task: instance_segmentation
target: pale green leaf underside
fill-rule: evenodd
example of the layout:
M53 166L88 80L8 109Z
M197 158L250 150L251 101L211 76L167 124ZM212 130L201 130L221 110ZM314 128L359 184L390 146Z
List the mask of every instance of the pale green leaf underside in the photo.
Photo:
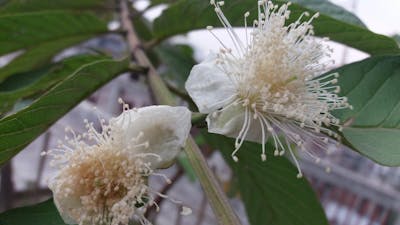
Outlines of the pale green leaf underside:
M371 158L379 163L390 166L400 166L400 129L376 128L353 128L349 127L349 128L344 129L343 133L347 140L349 140L356 149L357 149L363 154Z
M335 71L340 73L339 84L342 90L341 95L347 96L350 104L355 108L352 110L340 110L334 113L345 124L343 134L347 141L362 154L381 164L391 166L400 166L400 93L399 89L400 85L400 56L386 56L384 57L374 57L342 67Z

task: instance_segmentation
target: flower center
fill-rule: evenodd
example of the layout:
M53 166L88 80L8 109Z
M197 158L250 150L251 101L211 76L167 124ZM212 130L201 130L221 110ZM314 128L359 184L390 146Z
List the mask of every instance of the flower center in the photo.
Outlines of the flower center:
M81 201L82 207L72 210L72 214L77 221L81 221L85 218L90 218L91 222L105 223L117 219L118 214L113 212L113 206L117 203L124 199L129 203L134 204L142 200L146 199L146 177L152 173L150 169L146 167L140 157L130 158L125 154L115 154L115 152L104 149L94 149L86 151L86 154L75 154L69 161L70 165L66 166L61 172L59 177L63 177L61 187L65 192L65 197L79 197Z
M234 45L234 50L227 47L212 31L213 27L207 27L211 34L221 43L222 47L217 55L216 64L218 68L229 77L229 84L235 87L236 92L225 100L226 104L220 109L212 113L214 120L222 123L225 119L218 119L221 114L232 106L244 107L238 111L243 120L238 120L235 116L233 121L243 122L240 130L231 124L223 129L213 129L217 133L232 135L236 133L235 149L232 153L232 158L238 162L236 154L245 139L254 140L262 144L261 160L266 160L266 154L265 143L270 139L275 146L274 155L284 155L286 149L288 149L298 168L299 172L298 177L302 176L298 163L291 148L291 144L295 144L300 150L305 150L314 160L319 161L319 156L310 151L306 151L304 143L309 142L328 152L329 139L321 132L339 140L339 135L328 127L335 125L340 132L339 120L331 114L332 110L352 108L347 102L347 97L339 97L340 87L335 85L339 75L335 73L320 76L325 72L332 61L325 61L323 57L330 57L332 50L325 43L326 39L319 40L313 37L314 32L311 23L319 14L315 14L304 21L303 16L310 16L307 12L302 13L294 23L286 24L290 14L289 3L278 6L267 0L260 0L257 7L258 15L256 20L254 20L251 32L247 31L247 19L251 13L247 12L244 14L245 36L245 44L240 38L224 15L221 9L225 2L210 0L218 17L225 28Z

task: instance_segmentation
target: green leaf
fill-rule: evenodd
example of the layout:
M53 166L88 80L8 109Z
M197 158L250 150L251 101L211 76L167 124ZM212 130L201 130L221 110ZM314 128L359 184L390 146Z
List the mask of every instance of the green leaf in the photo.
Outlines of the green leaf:
M46 201L33 206L30 206L13 209L6 212L0 214L0 224L3 225L28 225L26 224L33 225L65 225L56 208L54 204L52 198Z
M0 82L5 79L14 74L26 72L40 67L50 62L54 55L58 53L62 50L70 46L80 42L88 39L95 35L91 34L84 34L71 37L67 37L59 40L49 42L36 46L32 47L12 61L4 67L0 69Z
M400 51L395 41L391 38L374 33L362 27L339 20L322 13L318 18L313 21L316 35L323 37L328 37L333 40L358 49L370 54L395 54L400 53ZM163 39L178 34L184 33L196 29L205 28L208 24L217 27L222 26L214 12L213 8L209 5L208 1L200 0L182 0L173 4L162 13L154 22L154 30L156 37ZM257 3L251 0L232 0L224 6L223 10L230 23L235 26L243 26L244 14L247 10L251 12L250 21L257 15L256 11ZM312 14L316 12L296 4L290 5L291 14L288 22L294 22L303 12L307 11ZM284 1L274 1L280 3L284 3Z
M151 1L151 6L155 6L163 4L171 4L176 2L179 0L151 0L150 3Z
M345 125L343 129L343 134L347 141L358 151L362 154L381 164L389 166L400 166L400 93L399 89L400 85L400 56L382 56L380 57L373 57L362 61L347 65L333 71L340 74L338 86L339 84L341 88L341 95L348 97L350 103L355 109L337 110L335 114Z
M331 17L344 22L362 27L366 27L364 23L356 16L354 14L339 6L334 4L327 0L291 0L291 2L298 4L304 7Z
M87 58L81 56L65 60L65 62L51 74L46 75L46 77L54 76L55 77L66 77L62 81L44 94L28 107L14 114L0 120L0 165L4 164L6 161L16 154L43 132L52 124L85 98L98 88L122 72L126 71L128 67L128 60L117 61L109 58L101 57L91 57Z
M163 73L165 79L170 83L174 84L180 91L185 92L184 85L190 72L192 68L196 63L193 57L193 50L190 46L184 45L175 45L165 44L160 46L155 49L158 56L163 63L167 69Z
M0 44L0 54L4 54L13 51L23 49L24 53L12 61L4 67L0 69L0 82L13 74L26 72L41 67L50 61L55 54L68 47L93 37L101 33L107 32L106 24L92 15L88 13L50 12L41 12L37 13L31 13L15 14L4 16L0 16L0 41L3 45Z
M395 40L396 40L396 41L400 46L400 35L398 34L396 34L391 37Z
M62 73L61 69L65 69L65 63L56 63L58 64L47 65L47 66L36 71L32 71L24 73L17 74L6 79L0 84L0 112L4 114L6 111L6 109L13 107L14 103L18 100L28 97L39 92L44 91L50 89L52 85L66 78L70 73ZM80 63L88 63L95 59L94 57L79 57Z
M61 41L67 38L86 35L88 34L95 35L102 33L107 32L107 28L106 24L91 13L77 13L57 11L45 11L43 12L25 13L6 15L0 16L0 55L3 54L22 49L27 49L49 42Z
M211 134L205 134L208 143L217 149L220 149L226 160L233 170L235 178L238 179L238 183L241 195L245 205L249 220L252 225L268 224L275 225L328 225L328 222L321 206L315 194L306 179L296 179L297 170L285 157L275 157L271 154L268 154L267 161L263 162L260 157L261 146L255 143L245 142L238 153L239 162L235 163L231 157L231 153L234 147L234 140L219 135ZM273 146L267 145L267 149L272 153Z
M35 11L54 10L97 10L102 9L111 8L110 1L98 0L42 0L8 0L4 5L0 5L0 14L11 13L31 12Z
M135 29L140 38L143 42L148 41L149 41L153 38L153 34L151 28L151 24L146 18L142 17L139 17L131 20Z

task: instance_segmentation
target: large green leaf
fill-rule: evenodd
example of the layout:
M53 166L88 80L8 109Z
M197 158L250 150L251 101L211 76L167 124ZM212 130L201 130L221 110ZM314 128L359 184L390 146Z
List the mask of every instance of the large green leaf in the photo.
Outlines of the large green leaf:
M111 1L101 0L10 0L0 6L0 14L11 13L31 12L36 11L51 10L55 10L59 9L64 10L68 9L71 10L95 10L108 8L112 6L107 2Z
M0 16L0 55L21 49L27 49L49 42L62 41L63 39L90 34L94 35L106 32L107 28L106 23L98 19L97 17L90 13L77 13L57 11L42 11L44 12L23 13Z
M36 205L19 208L8 211L0 214L0 224L3 225L61 225L65 225L56 208L54 204L52 199L51 199Z
M316 35L324 37L328 37L333 40L358 49L371 54L390 54L399 53L400 51L394 40L388 37L374 33L357 25L351 24L324 14L321 14L319 18L315 19L313 23ZM213 9L206 0L180 0L169 7L154 21L154 31L156 36L161 39L169 37L173 35L184 33L194 29L205 28L208 24L219 28L221 25ZM250 0L233 0L227 2L223 9L228 20L235 26L243 26L243 16L246 11L250 11L253 19L256 15L257 2ZM298 4L293 4L290 6L291 14L289 22L295 21L305 10L315 14L315 11L303 7ZM280 3L285 1L274 1Z
M375 57L341 67L334 72L340 72L339 84L342 90L341 95L347 96L354 109L352 110L340 110L334 113L345 125L343 130L343 134L347 141L358 151L362 154L381 164L391 166L400 166L400 93L399 89L400 85L400 56L383 56L379 57Z
M231 166L238 183L241 195L244 201L249 220L252 225L268 224L279 225L327 225L328 223L323 210L315 194L306 179L296 179L297 170L285 157L275 157L268 153L268 161L262 162L260 156L261 146L257 144L248 142L243 144L238 154L239 162L235 163L232 159L230 155L234 147L234 140L219 135L211 134L206 134L205 138L214 148L220 149L229 165ZM268 145L267 149L272 153L273 146Z
M13 51L23 49L24 53L15 59L3 68L0 69L0 82L13 74L25 72L41 67L50 61L53 56L65 48L95 36L101 33L107 32L107 28L105 22L101 21L91 14L87 13L82 14L66 12L39 12L35 13L25 13L0 16L0 54L4 54Z
M65 61L62 66L58 68L53 72L59 74L46 74L47 77L55 76L66 77L55 86L44 94L28 107L14 114L0 120L0 165L4 163L27 145L47 129L47 128L95 90L122 72L128 69L128 60L116 61L109 58L97 57L90 60L80 56Z

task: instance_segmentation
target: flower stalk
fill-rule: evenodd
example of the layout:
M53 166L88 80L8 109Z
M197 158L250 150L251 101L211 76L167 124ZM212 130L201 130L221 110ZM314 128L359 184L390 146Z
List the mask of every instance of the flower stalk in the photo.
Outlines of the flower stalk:
M239 219L235 214L226 197L226 196L219 186L218 182L203 156L199 148L191 136L190 135L184 148L188 158L196 173L212 208L219 224L224 225L240 225ZM157 103L161 104L172 105L172 106L176 105L176 101L144 52L140 41L136 34L132 23L129 16L129 9L126 0L121 0L121 20L123 29L126 31L126 37L129 45L130 51L138 63L140 65L148 68L148 72L147 74L149 83Z

